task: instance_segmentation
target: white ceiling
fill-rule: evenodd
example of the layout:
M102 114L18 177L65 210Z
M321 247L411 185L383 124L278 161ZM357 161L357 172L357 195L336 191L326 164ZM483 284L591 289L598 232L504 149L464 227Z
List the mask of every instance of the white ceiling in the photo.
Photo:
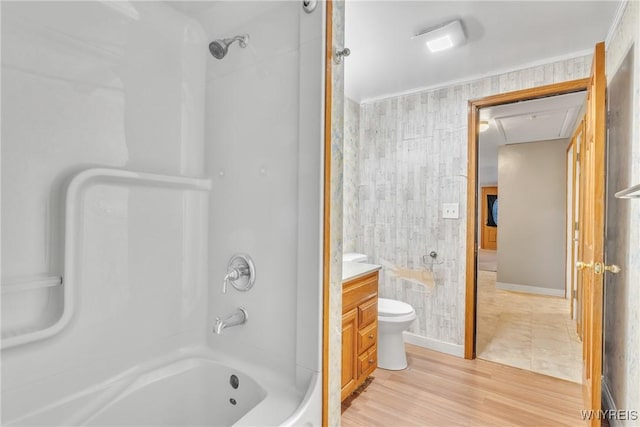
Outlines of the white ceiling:
M480 141L485 144L490 143L495 146L509 144L567 138L571 136L578 115L584 104L586 95L585 91L569 94L485 108L480 111L480 121L489 121L489 129L480 134Z
M590 53L596 43L605 39L619 5L618 1L394 1L346 1L345 46L351 49L351 55L345 60L345 91L347 96L359 102L423 88L443 85L453 81L469 79L546 61L551 58L575 56ZM455 19L461 19L467 38L466 43L456 48L436 53L428 53L423 40L411 37L425 29L435 27Z
M491 107L480 110L480 120L489 121L489 129L479 134L479 149L478 153L479 171L479 183L484 184L491 184L497 182L498 147L502 145L550 140L564 141L572 136L578 120L582 115L586 97L586 92L581 92Z

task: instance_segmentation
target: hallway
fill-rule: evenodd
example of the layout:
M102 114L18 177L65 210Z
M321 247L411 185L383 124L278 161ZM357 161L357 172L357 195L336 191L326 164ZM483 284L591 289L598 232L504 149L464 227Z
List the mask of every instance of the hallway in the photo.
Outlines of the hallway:
M582 342L577 338L575 321L571 320L568 301L562 298L535 295L495 289L496 272L478 270L478 290L476 352L478 358L532 371L577 383L581 382L581 362Z

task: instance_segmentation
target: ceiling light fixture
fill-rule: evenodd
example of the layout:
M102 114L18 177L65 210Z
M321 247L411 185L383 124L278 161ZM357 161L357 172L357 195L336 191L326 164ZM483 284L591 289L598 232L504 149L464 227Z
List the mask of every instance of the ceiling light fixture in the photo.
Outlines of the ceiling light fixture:
M465 37L460 20L456 20L442 26L416 34L413 38L424 38L428 49L433 53L448 49L460 45L465 39Z
M479 132L483 132L489 129L490 126L488 121L480 121L479 124Z

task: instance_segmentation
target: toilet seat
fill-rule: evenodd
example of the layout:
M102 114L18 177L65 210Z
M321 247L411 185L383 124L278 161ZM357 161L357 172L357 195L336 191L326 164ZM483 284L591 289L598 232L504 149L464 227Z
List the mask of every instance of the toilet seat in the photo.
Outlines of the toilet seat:
M400 301L390 299L380 298L378 300L378 316L383 317L400 317L413 314L414 310L411 305Z

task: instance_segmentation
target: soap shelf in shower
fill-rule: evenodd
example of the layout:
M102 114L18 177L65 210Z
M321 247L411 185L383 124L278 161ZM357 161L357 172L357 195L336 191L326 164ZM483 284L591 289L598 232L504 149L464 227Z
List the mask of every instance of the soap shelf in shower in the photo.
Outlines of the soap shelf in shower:
M615 193L615 198L625 199L640 198L640 184L634 186L632 186L622 190Z
M3 330L1 346L4 349L48 338L62 331L70 322L74 314L76 298L75 293L78 285L77 261L82 252L77 241L82 234L83 196L86 188L92 185L109 184L113 185L154 187L172 190L208 192L211 188L211 180L204 178L195 178L107 168L92 168L80 172L73 177L67 186L65 205L64 258L64 280L60 277L42 277L36 280L28 281L20 280L2 284L2 294L17 292L43 290L48 288L53 289L59 286L63 288L58 291L62 293L62 308L60 316L54 321L45 326L29 327L24 327L14 330Z
M4 294L34 290L59 286L63 284L62 277L58 276L33 276L31 277L25 277L13 278L8 280L4 280L1 285L1 293Z

